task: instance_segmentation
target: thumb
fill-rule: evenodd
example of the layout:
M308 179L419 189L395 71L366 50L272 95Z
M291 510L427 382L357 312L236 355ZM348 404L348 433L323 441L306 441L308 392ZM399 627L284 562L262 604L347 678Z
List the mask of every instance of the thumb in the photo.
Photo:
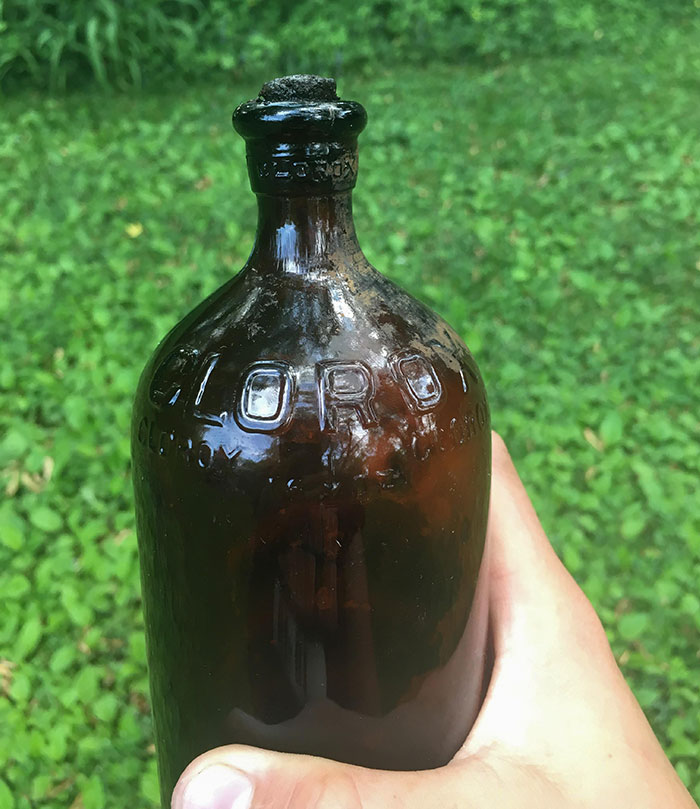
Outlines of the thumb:
M428 809L458 805L466 809L473 804L465 793L464 764L452 764L437 770L410 772L398 772L367 769L317 757L277 753L250 747L236 745L214 749L195 759L183 773L173 793L172 809L400 809ZM475 787L480 779L477 774L471 785Z

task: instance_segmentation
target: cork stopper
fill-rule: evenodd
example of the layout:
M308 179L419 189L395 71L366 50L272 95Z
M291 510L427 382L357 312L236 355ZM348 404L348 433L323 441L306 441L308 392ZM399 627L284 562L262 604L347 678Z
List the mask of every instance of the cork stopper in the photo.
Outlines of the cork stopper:
M339 101L335 79L307 74L293 74L268 81L262 87L258 97L260 102L324 102Z

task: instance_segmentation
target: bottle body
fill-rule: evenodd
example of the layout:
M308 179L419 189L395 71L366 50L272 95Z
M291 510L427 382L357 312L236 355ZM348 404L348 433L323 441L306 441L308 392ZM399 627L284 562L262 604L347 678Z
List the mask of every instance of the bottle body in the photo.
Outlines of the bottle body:
M447 323L371 268L357 247L351 227L349 193L290 200L262 200L257 247L244 269L171 331L144 370L136 397L132 435L134 480L153 709L164 807L179 775L193 757L213 747L233 742L325 756L376 768L419 769L444 765L464 740L480 706L484 684L487 578L481 574L490 478L489 414L483 383L471 354Z

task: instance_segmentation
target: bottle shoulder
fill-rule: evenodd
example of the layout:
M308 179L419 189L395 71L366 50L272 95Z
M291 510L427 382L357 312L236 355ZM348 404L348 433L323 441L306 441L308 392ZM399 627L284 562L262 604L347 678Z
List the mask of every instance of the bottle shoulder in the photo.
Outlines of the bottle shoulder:
M207 399L228 400L245 396L245 380L255 378L258 386L272 385L278 397L286 384L289 396L299 395L305 387L337 389L334 395L352 397L353 389L378 390L398 382L408 384L409 397L429 400L450 385L468 386L468 375L473 385L483 389L478 368L458 334L436 313L367 264L359 270L354 267L340 268L314 276L264 273L249 265L191 312L162 341L144 371L137 396L137 404L173 405L186 388L190 400L199 408Z
M144 372L136 399L132 435L138 458L178 458L194 467L218 463L230 467L234 458L237 477L247 480L283 466L288 480L297 479L304 464L320 465L308 480L330 475L332 482L363 480L378 462L376 485L408 485L413 463L426 470L423 460L443 452L467 465L477 445L484 452L489 420L484 386L477 368L461 339L438 315L374 270L319 278L270 276L247 269L184 319L163 342ZM332 475L326 467L332 454Z
M262 353L274 353L281 359L335 358L348 353L386 356L388 352L410 347L431 351L444 358L470 356L464 343L455 330L434 311L365 262L364 266L343 265L303 274L265 272L249 265L200 304L169 332L155 351L151 366L157 366L171 351L185 346L201 355L220 349L236 353L244 365Z

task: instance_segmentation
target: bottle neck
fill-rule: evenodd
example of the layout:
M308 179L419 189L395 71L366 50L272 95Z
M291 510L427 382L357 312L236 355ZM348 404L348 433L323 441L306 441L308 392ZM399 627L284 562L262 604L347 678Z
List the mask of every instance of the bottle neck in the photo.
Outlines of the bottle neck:
M333 257L342 253L352 255L360 251L356 236L352 214L351 190L317 196L276 196L258 193L258 223L255 243L249 264L260 270L273 270L288 273L300 274L326 269L333 264Z

